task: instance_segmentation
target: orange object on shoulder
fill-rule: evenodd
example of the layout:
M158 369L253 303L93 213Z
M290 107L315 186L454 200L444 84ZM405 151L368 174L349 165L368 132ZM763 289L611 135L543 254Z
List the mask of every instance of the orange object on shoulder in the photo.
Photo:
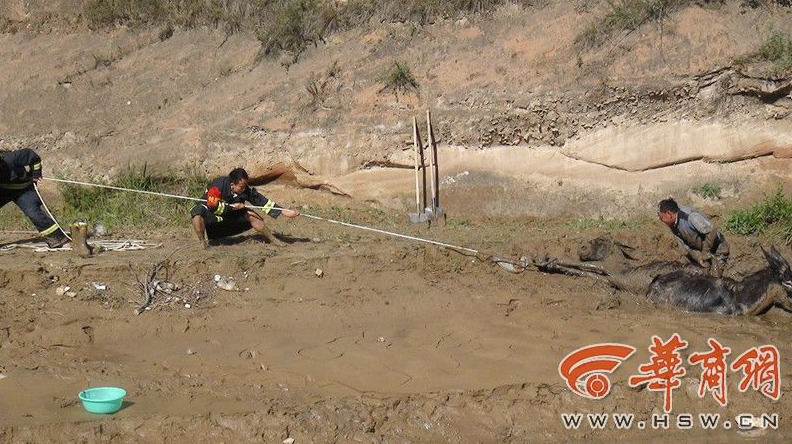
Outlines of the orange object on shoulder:
M207 206L211 209L216 208L219 204L221 200L222 195L220 189L216 186L212 186L207 192Z

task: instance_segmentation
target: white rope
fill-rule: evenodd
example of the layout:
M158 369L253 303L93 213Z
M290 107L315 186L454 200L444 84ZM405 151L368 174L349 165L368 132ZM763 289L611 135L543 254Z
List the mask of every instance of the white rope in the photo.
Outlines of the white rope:
M138 190L120 187L91 183L70 180L51 178L44 178L47 180L58 182L74 184L95 187L124 191L160 196L175 198L194 201L206 201L205 199L195 198L171 194L156 192L142 190Z
M65 232L48 208L43 198L38 189L37 182L32 182L33 186L43 206L47 213L64 236L72 242L72 238Z
M300 212L300 215L309 218L328 222L358 229L374 232L391 236L415 241L427 243L444 247L470 252L475 254L479 254L478 250L463 247L422 238L402 234L374 228L364 226L335 220L318 216L308 214ZM266 208L260 206L246 205L246 208L250 208L266 210ZM275 207L271 209L284 210L284 208Z
M321 220L345 226L374 232L400 238L436 245L453 249L465 251L476 254L480 254L478 250L463 247L431 240L382 230L354 224L321 217L308 214L301 213L301 215L312 219Z
M373 232L386 235L414 241L427 243L435 245L476 254L480 254L478 250L463 247L422 238L378 229L317 216L301 213L301 215L311 219L320 220L349 227ZM97 187L131 192L196 201L207 201L204 199L199 199L177 195L148 191L131 189L120 187L105 185L62 179L46 178L46 180L80 185ZM260 206L246 205L247 208L267 210L284 210L284 208L275 207L271 208L265 208Z
M92 247L101 249L101 251L135 251L150 248L158 248L162 247L162 243L152 243L144 240L130 239L121 239L117 240L108 240L90 241ZM24 243L16 243L1 245L0 251L6 251L18 248L27 248L32 249L36 252L45 252L72 251L73 247L63 247L55 249L49 248L45 242L28 242Z

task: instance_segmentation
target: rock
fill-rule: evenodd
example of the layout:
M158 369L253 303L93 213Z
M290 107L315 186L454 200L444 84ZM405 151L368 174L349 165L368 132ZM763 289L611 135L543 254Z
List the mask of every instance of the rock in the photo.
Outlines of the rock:
M775 149L773 153L773 156L777 158L792 158L792 146L786 146L788 147L783 147Z
M92 282L93 287L98 291L104 291L108 288L106 284L99 282Z
M106 235L107 234L107 230L104 224L100 223L94 226L92 233L95 236L101 237Z
M156 283L156 289L166 294L170 294L174 291L180 290L180 285L170 282L160 281Z
M68 286L59 286L56 290L56 295L58 296L62 296L66 294L66 293L70 291L70 287Z
M324 273L323 274L323 270L319 268L317 268L314 273L317 277L322 278Z
M235 279L232 277L227 277L216 275L215 278L216 286L221 289L228 291L239 291Z

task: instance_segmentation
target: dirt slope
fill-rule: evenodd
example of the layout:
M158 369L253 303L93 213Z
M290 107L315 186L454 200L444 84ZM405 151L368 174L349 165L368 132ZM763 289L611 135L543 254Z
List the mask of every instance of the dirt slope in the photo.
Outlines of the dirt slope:
M441 149L462 147L473 152L504 144L529 152L537 148L558 149L576 159L631 170L704 160L730 161L775 153L786 158L790 142L788 79L769 83L729 68L735 59L756 49L775 29L792 29L789 14L764 8L744 10L736 1L720 6L693 6L675 13L661 24L648 24L634 32L622 35L600 48L579 53L573 39L603 14L603 5L583 6L558 1L537 8L504 7L489 18L475 17L420 27L408 24L376 24L330 37L327 42L311 49L287 71L277 59L255 63L259 42L245 33L228 36L219 29L179 30L162 42L157 29L86 32L77 27L2 34L0 78L4 108L0 121L3 147L33 145L58 163L53 173L84 178L110 175L129 164L146 163L160 169L196 168L212 175L239 164L262 172L278 163L314 176L313 181L332 183L370 164L410 164L411 120L416 114L422 122L425 109L432 109ZM383 91L377 78L397 60L409 65L421 86L419 92L397 95ZM10 17L35 22L45 7L34 3L21 15L22 2L5 2ZM403 205L409 194L409 185L386 189L394 204ZM679 188L689 187L690 173L683 167L668 170L680 179ZM454 175L478 163L473 154L467 164L453 169L442 164L444 176ZM367 199L364 188L346 188L345 193ZM322 87L316 101L306 89L309 84ZM625 155L642 159L639 165L624 164ZM716 182L722 178L715 174L694 179ZM509 182L515 174L497 173ZM762 91L782 92L759 97ZM549 179L566 179L548 172Z

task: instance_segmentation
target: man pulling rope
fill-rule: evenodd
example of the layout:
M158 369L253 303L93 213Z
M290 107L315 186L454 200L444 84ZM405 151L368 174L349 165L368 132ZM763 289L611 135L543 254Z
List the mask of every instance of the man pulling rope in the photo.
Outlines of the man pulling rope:
M478 250L422 238L364 226L308 214L303 214L296 210L288 210L297 212L293 217L301 215L310 219L323 221L344 226L417 242L426 243L452 249L463 254L472 253L478 257L484 254ZM132 189L115 186L84 182L73 180L53 178L47 178L47 180L63 183L123 191L192 201L207 202L208 188L204 198L198 199L172 194ZM268 214L274 210L278 210L282 212L287 209L279 207L273 203L272 206L253 206L249 205L245 208L264 210ZM482 257L481 260L487 263L491 258L493 262L507 261L505 259L492 257L493 258ZM205 233L199 229L196 229L196 233L203 244L205 240ZM199 203L192 210L198 213L202 213L203 204ZM195 215L193 219L194 224L198 224L201 222L195 220Z
M30 148L24 148L14 151L0 151L0 207L12 201L18 206L33 224L50 248L60 248L68 243L69 239L52 217L42 211L42 202L34 185L40 182L42 178L42 162L40 156Z
M294 218L300 215L299 210L282 208L261 194L255 189L248 186L249 175L243 168L236 168L224 177L218 177L209 183L200 203L195 204L190 213L193 228L199 240L204 248L208 247L207 237L212 240L243 233L251 228L265 237L268 242L276 246L285 246L286 244L275 237L266 225L262 216L251 208L245 207L245 202L249 202L254 205L263 209L266 214L275 219L281 215L290 218Z

